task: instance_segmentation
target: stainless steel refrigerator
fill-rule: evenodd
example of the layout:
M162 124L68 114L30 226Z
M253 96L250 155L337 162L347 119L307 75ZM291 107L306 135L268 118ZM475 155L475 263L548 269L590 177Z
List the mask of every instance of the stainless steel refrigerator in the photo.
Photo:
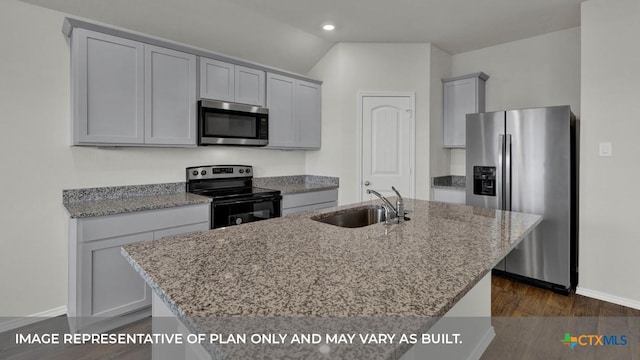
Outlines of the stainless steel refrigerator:
M466 115L466 201L467 205L537 214L544 216L541 224L494 268L502 273L533 284L566 293L577 285L577 246L578 176L579 123L567 105L550 107L471 114Z

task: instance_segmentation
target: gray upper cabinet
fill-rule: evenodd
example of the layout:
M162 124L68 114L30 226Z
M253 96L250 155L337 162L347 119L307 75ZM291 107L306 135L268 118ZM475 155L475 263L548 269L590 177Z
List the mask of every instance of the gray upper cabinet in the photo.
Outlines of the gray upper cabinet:
M260 70L250 68L203 57L200 57L200 98L234 102L265 107L265 72Z
M295 147L296 142L297 126L295 119L295 79L290 78L283 76L269 73L267 76L267 107L269 110L269 142L268 147L286 148L287 147Z
M481 72L442 80L443 84L443 147L448 148L466 148L466 114L484 112L485 110L485 81L490 77Z
M321 124L321 90L320 85L272 73L267 73L267 108L269 108L269 143L268 148L283 149L315 149L320 148L321 142L320 132Z
M145 144L156 144L191 145L196 144L196 59L194 55L145 44Z
M85 144L138 144L144 142L144 47L141 43L83 29L75 29L72 35L72 99L73 109L72 140L74 145Z
M119 146L197 147L197 102L199 98L239 103L269 108L269 149L318 149L321 145L321 82L299 75L183 45L65 17L62 32L71 39L72 145Z
M72 34L72 106L73 110L72 145L185 146L195 146L196 106L196 60L195 56L77 27Z
M235 102L265 107L265 72L262 71L237 65L235 67Z
M216 60L200 57L200 97L202 98L233 102L235 99L235 76L234 65L232 64Z
M319 85L312 83L301 81L297 81L296 88L296 113L298 121L298 139L300 147L311 148L320 148L321 144L321 90Z

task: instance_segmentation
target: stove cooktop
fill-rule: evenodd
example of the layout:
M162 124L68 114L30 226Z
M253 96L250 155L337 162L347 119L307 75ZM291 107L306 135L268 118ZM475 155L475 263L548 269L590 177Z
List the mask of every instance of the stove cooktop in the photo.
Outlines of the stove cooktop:
M215 202L215 200L219 200L232 198L247 197L253 197L261 195L278 195L281 193L276 190L267 189L255 187L244 187L242 188L211 189L203 189L195 190L191 191L192 193L213 198Z

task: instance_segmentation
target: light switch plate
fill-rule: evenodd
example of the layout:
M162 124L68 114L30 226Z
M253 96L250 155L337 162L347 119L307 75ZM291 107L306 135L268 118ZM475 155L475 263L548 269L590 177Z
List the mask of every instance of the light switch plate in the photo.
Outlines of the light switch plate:
M599 155L602 156L612 156L612 143L610 142L601 142L599 145Z

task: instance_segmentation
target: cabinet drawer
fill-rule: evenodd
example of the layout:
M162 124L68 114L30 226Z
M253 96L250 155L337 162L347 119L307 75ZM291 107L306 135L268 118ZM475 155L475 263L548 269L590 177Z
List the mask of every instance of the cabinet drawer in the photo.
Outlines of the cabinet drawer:
M337 201L333 201L331 202L321 203L291 208L283 209L282 212L282 216L286 216L288 215L295 214L303 212L316 210L328 208L337 206Z
M91 218L79 219L78 224L79 228L78 231L79 237L84 242L119 236L175 227L191 224L201 223L209 221L209 216L210 204L199 204L195 205L185 206L165 209L145 211Z
M432 200L435 201L451 203L458 204L466 204L466 192L463 190L450 189L432 188L433 194Z
M330 202L337 201L338 197L338 189L332 189L330 190L326 190L309 192L303 193L291 194L287 194L283 195L282 204L282 209L286 209L314 204Z

